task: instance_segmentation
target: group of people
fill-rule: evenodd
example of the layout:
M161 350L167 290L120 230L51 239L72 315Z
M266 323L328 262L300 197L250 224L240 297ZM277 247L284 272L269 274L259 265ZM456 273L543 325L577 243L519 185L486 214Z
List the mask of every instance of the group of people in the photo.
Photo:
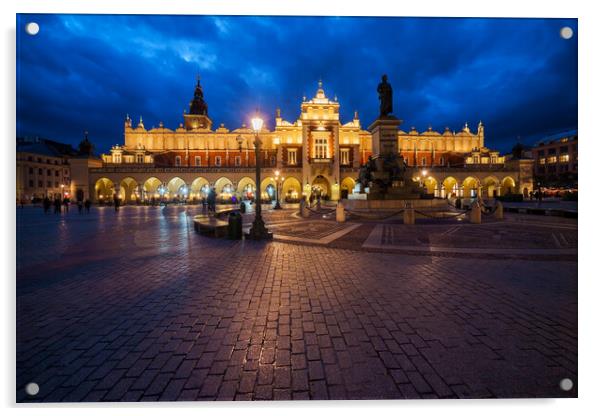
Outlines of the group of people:
M66 213L69 212L69 208L71 203L70 199L66 197L61 200L61 198L55 198L51 200L47 195L42 202L43 209L45 214L49 213L52 206L54 209L54 214L60 214L64 210ZM89 199L84 200L86 201L78 200L77 203L78 213L81 214L85 211L86 214L90 213L91 203Z

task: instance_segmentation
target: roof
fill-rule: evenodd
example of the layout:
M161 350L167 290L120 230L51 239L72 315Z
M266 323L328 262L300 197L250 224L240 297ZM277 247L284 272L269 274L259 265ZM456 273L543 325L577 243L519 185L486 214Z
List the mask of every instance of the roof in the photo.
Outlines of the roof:
M571 129L573 130L569 130L549 135L544 136L535 142L535 146L546 144L550 142L556 141L567 137L577 136L578 134L578 130L576 129Z
M41 139L37 138L33 141L19 138L17 140L17 152L23 152L53 157L73 156L77 153L71 145L58 142L46 139Z

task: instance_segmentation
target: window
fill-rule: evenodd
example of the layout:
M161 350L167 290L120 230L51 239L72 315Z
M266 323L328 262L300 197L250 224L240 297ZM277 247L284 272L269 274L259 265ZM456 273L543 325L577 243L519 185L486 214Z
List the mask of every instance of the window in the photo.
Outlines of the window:
M540 158L539 160L539 164L541 165L545 165L546 161L546 159L544 158Z
M560 154L559 161L562 163L568 163L569 161L569 155L567 154L562 154L561 156Z
M57 171L59 170L55 171L55 177L58 177L59 175L59 171Z
M215 166L221 166L221 156L216 156L215 159Z
M276 158L273 154L270 159L270 166L275 166L276 162Z
M52 176L52 171L49 169L47 169L47 176Z
M43 170L44 169L40 168L39 167L38 172L39 175L43 175Z
M340 164L343 165L349 165L350 163L350 158L349 156L350 152L348 148L344 149L341 149L340 152Z
M195 166L201 166L201 157L199 156L195 156Z
M287 149L287 161L288 165L296 165L297 163L297 149Z
M38 187L43 187L43 182L42 180L38 180Z
M175 166L181 166L181 156L177 155L175 158Z
M556 153L556 149L554 148L549 148L548 151L548 155L555 155Z
M559 150L561 154L562 153L568 153L568 146L561 146Z
M136 163L144 163L144 155L142 153L138 153L137 155L136 153Z
M52 182L51 181L47 181L47 187L52 187Z
M121 157L121 153L115 153L113 156L113 163L121 163L122 159Z
M538 152L538 156L545 156L545 151L543 150L539 150Z
M549 156L547 160L548 163L556 163L557 161L557 157L555 156Z
M42 163L42 159L39 157L38 156L37 161L38 163Z
M32 161L33 160L32 156L28 156L27 159L28 161Z
M34 169L31 167L29 167L29 174L33 174L34 173Z
M59 182L57 181L55 181L55 188L58 188L59 186Z
M241 157L239 156L235 156L235 166L241 166Z
M50 159L47 159L46 162L47 164L51 164L51 163Z
M316 138L314 142L314 157L317 159L325 159L328 157L327 148L327 139L325 138Z
M33 188L34 184L34 181L33 180L29 180L29 187L32 188Z
M440 157L439 163L441 166L445 165L445 159L444 157Z
M421 160L421 164L422 166L426 166L426 157L422 157Z

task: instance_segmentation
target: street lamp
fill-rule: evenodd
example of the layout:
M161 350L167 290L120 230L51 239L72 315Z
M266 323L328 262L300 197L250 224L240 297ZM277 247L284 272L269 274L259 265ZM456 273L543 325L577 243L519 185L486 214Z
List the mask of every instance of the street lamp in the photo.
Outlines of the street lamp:
M263 126L263 121L259 116L257 111L255 117L250 120L255 134L255 139L254 143L255 147L255 167L256 179L255 202L255 219L249 232L246 236L250 239L257 240L263 240L272 239L272 234L267 229L261 215L261 194L260 189L261 177L261 160L260 158L261 142L259 134Z
M426 176L428 173L429 172L425 169L422 169L421 174L422 175L421 182L421 187L426 188L425 183L426 185L425 180Z
M276 204L274 208L275 209L282 209L282 208L280 204L280 191L279 191L281 180L283 179L280 175L279 169L275 171L276 192Z

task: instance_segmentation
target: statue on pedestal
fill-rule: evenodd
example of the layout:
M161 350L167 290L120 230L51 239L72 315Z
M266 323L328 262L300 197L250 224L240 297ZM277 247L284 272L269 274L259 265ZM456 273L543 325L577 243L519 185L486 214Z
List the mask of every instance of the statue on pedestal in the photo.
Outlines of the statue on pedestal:
M386 73L382 77L381 83L377 86L377 91L379 95L380 105L380 118L387 118L387 116L393 112L392 95L392 86L388 83Z

